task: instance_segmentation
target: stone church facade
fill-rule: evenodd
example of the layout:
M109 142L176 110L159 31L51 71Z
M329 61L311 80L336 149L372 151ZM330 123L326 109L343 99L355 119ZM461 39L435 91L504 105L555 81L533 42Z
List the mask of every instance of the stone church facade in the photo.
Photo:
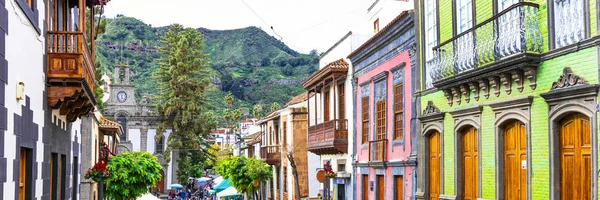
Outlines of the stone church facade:
M117 147L119 152L146 151L158 157L159 162L163 168L161 172L163 179L157 184L157 188L162 192L166 192L170 184L177 182L176 175L177 164L176 159L172 159L167 163L162 154L166 148L166 140L172 130L167 129L160 140L155 139L157 129L160 119L154 107L148 103L148 98L143 98L138 100L135 96L135 86L129 79L131 72L128 66L119 65L115 67L113 75L113 82L109 84L109 97L105 104L105 110L104 115L108 118L121 124L124 130L119 147ZM176 152L172 152L170 158L175 158Z

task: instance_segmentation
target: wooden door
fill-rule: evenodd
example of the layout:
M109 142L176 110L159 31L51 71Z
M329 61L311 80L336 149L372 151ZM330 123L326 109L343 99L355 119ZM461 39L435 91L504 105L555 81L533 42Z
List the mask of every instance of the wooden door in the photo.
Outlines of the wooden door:
M463 130L462 141L462 161L463 167L462 171L463 183L463 192L464 200L476 200L478 195L478 156L477 131L474 127L470 127Z
M27 151L23 148L21 148L20 152L20 156L19 181L19 200L24 200L26 195L25 196L26 184L26 165L27 167L26 162L27 158L26 155Z
M384 184L384 176L382 175L377 175L377 200L384 200L385 193L384 192L385 185Z
M434 131L430 136L429 141L429 200L438 200L441 192L441 135L438 131Z
M165 171L161 170L160 171L161 178L157 181L154 191L153 189L153 193L155 191L161 192L159 193L164 193L164 179L165 177L164 172Z
M571 114L563 119L560 124L560 140L559 144L560 149L561 179L561 199L591 199L591 179L592 175L591 170L591 148L590 127L589 118L581 114Z
M524 124L518 121L515 121L508 124L504 127L504 184L504 196L506 200L526 200L526 175L527 169L522 169L523 163L527 163L526 140L526 133Z
M362 197L363 199L361 200L368 200L369 198L368 199L369 193L369 184L368 175L363 175L362 186Z
M404 187L403 183L403 176L394 176L395 187L395 199L398 200L403 200L403 191Z

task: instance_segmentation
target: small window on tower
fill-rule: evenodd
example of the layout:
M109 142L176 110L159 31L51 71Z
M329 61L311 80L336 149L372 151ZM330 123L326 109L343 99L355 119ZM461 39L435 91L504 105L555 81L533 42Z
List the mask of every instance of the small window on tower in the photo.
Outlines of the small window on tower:
M374 22L374 33L375 33L379 32L380 28L379 30L379 19L376 19Z

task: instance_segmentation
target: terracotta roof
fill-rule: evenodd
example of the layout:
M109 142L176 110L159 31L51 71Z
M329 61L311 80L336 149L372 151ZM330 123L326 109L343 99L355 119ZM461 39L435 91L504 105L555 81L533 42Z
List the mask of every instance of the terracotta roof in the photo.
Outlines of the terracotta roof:
M241 122L242 123L250 123L255 122L251 119L246 119Z
M99 118L99 128L102 130L112 131L117 133L117 135L121 135L123 132L121 125L117 122L112 121L105 118L104 116L100 115Z
M347 56L347 58L349 58L361 51L371 43L377 38L390 29L390 27L401 19L409 13L409 11L403 11L403 12L390 22L383 28L369 39Z
M236 126L234 125L230 126L225 127L231 129L232 128L236 128Z
M327 65L318 71L313 74L302 83L305 89L307 89L312 86L318 83L318 81L331 75L334 73L343 73L343 74L347 73L349 64L342 58L337 60L327 64Z
M287 106L296 104L301 103L307 100L308 98L308 92L305 92L303 93L292 98L293 99L289 101L289 102L285 104L285 107L287 107Z
M266 122L274 118L279 117L280 111L281 110L277 110L275 111L270 113L266 116L261 119L258 123L259 124L261 124Z

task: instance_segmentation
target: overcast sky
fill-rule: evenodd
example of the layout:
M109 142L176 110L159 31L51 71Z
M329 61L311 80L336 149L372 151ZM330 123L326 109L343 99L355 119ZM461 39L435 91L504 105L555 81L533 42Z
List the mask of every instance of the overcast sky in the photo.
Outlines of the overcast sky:
M279 38L292 49L307 54L311 49L316 49L320 52L325 51L356 26L356 22L362 22L366 20L365 13L374 0L111 0L105 8L106 17L113 17L119 14L137 18L153 26L164 26L176 23L195 28L202 27L220 30L241 28L251 26L257 26L279 39ZM274 28L275 32L271 31L270 26Z

